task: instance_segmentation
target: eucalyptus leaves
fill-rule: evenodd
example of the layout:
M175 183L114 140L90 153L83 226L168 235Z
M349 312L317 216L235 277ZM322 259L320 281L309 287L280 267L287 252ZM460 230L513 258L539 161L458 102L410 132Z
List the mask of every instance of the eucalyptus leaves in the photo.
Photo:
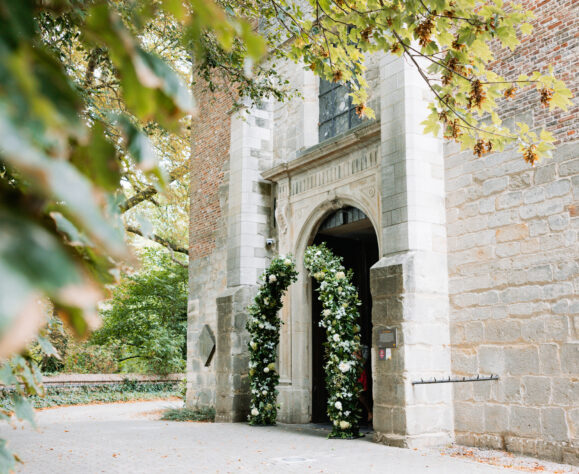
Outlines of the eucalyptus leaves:
M251 402L249 419L250 425L268 425L275 424L277 417L277 385L280 379L275 366L276 351L279 341L280 328L282 323L278 313L282 306L282 298L290 284L298 279L294 261L291 257L276 256L262 275L263 282L253 303L249 308L250 315L246 327L250 334L249 350L250 356L249 368L251 395Z
M305 267L319 284L318 291L323 307L321 326L325 328L327 337L324 344L327 356L326 373L326 385L328 392L328 400L327 413L333 425L333 429L329 437L340 438L350 438L359 436L358 425L360 414L358 398L361 388L358 380L362 367L356 355L360 348L360 327L358 323L359 314L357 308L360 304L355 286L351 282L351 271L346 272L340 258L334 255L323 243L322 245L307 247L305 258Z

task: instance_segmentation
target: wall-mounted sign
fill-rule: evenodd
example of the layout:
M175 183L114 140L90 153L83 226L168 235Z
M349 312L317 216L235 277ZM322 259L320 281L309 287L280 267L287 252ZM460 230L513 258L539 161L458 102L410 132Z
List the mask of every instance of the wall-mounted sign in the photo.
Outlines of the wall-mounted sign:
M388 348L379 348L378 353L378 359L381 360L391 360L392 356L392 349Z
M378 339L378 346L380 349L393 348L397 348L397 331L395 327L390 328L386 328L380 331Z

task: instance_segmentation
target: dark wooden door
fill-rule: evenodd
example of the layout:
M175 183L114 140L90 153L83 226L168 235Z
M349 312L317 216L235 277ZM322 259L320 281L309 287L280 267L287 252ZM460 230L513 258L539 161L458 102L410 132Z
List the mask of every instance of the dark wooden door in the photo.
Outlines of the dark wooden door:
M318 244L324 242L337 255L342 256L345 268L353 270L353 283L357 288L362 304L360 308L360 319L362 343L371 348L371 335L372 331L371 314L371 298L369 280L370 267L378 260L378 250L376 240L368 239L334 238L330 236L318 235L313 243ZM312 422L323 422L328 421L326 410L328 396L325 381L325 351L323 345L326 338L325 330L318 325L321 318L322 306L318 299L315 280L312 279L313 294L312 299L312 374L313 378L312 395ZM366 368L368 374L372 374L369 359ZM371 386L368 391L371 395Z

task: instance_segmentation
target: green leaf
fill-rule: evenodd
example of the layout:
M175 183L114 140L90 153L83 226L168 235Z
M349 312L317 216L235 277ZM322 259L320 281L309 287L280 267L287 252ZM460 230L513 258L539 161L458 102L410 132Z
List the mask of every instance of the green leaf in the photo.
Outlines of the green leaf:
M496 29L497 37L501 40L502 44L512 50L516 49L515 48L520 42L518 39L514 28L509 26L500 26Z
M115 123L122 131L126 141L127 149L136 162L138 167L146 171L150 171L156 168L158 162L156 154L148 136L125 115L117 115Z
M17 380L9 363L6 362L0 366L0 381L5 385L13 385L17 383Z
M472 54L477 57L485 61L490 61L494 58L487 42L479 38L472 43L471 48Z
M10 276L0 279L0 334L7 328L13 317L20 312L32 293L38 289L54 295L60 288L81 283L81 277L74 263L55 237L39 226L23 217L13 215L0 209L0 274Z
M59 232L63 233L66 237L68 244L72 246L87 246L92 247L93 243L69 220L59 212L50 212L49 215L54 221Z
M528 35L533 31L533 27L531 24L527 23L522 23L520 26L521 33L525 34L523 35Z
M18 394L13 394L14 412L17 418L21 420L29 422L32 426L36 426L34 418L34 410L32 405L28 399Z
M75 147L71 155L70 160L76 167L80 171L92 181L99 186L110 191L115 191L120 186L120 168L119 163L114 146L105 136L105 127L102 122L97 121L92 125L90 141L87 145Z
M516 124L519 129L519 134L524 135L526 135L529 131L529 125L525 123L521 122L516 122Z
M145 51L139 47L135 49L136 55L133 59L136 65L136 70L142 83L151 87L156 87L163 91L174 103L178 108L187 113L194 113L194 107L193 98L188 87L177 74L177 73L170 68L167 63L154 54Z
M249 56L256 60L260 59L264 55L266 51L266 47L264 39L260 36L256 35L252 30L249 24L243 21L242 26L242 37L245 43Z
M16 465L16 460L14 456L7 448L6 444L6 440L0 438L0 474L9 474L15 469Z
M37 341L41 348L47 356L53 356L59 359L61 358L60 354L57 351L47 338L46 338L42 336L37 336Z
M97 241L101 244L114 256L122 257L128 253L124 243L122 230L113 228L104 217L96 201L97 197L96 189L92 185L88 179L83 176L68 162L61 160L55 160L49 157L42 151L34 146L30 138L22 135L13 125L9 118L4 114L4 110L0 106L0 142L2 146L3 158L17 169L38 189L57 200L65 203L66 207L75 218L90 234Z

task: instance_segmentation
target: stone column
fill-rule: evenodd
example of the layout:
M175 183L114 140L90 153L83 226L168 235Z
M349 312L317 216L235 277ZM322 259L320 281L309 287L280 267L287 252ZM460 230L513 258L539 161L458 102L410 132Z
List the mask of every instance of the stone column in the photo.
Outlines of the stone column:
M249 339L249 334L246 329L247 314L247 307L253 300L257 291L257 286L245 286L229 289L217 298L217 316L216 367L216 422L235 422L246 421L249 413L250 399L249 376L249 354L247 346Z
M381 258L370 271L373 302L373 364L374 426L377 441L397 446L418 447L451 442L453 435L452 393L450 384L412 385L412 381L435 376L450 375L448 280L446 245L443 151L440 139L424 135L420 123L427 115L428 91L417 71L403 59L385 55L381 62L381 103L382 243ZM378 354L380 335L385 328L397 328L397 347L391 350L391 357L379 361Z
M246 421L249 410L250 400L248 373L249 356L247 346L249 337L245 327L247 316L247 308L255 296L258 280L272 254L271 249L266 246L266 239L271 236L270 219L272 211L271 185L261 180L260 171L272 165L271 132L272 109L270 101L265 101L257 107L253 108L245 119L236 115L231 121L231 135L229 181L227 253L227 288L217 299L216 382L216 420L224 422Z

